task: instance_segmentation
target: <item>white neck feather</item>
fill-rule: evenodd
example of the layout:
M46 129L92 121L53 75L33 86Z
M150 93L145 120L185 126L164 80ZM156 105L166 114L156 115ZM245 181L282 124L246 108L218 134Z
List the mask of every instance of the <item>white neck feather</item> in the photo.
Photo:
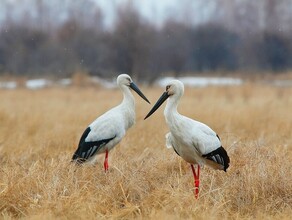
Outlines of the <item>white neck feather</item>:
M129 87L123 85L123 86L120 87L123 93L123 99L122 104L124 105L128 105L130 107L135 107L135 102L134 97L131 92L129 88Z
M177 110L178 105L179 101L179 97L175 96L171 96L167 101L167 103L164 111L164 115L167 123L170 128L174 126L176 126L178 120L177 120L180 116L180 115Z
M125 128L127 129L131 127L135 122L135 101L134 97L131 92L128 86L122 86L120 87L123 93L123 100L120 106L125 117Z

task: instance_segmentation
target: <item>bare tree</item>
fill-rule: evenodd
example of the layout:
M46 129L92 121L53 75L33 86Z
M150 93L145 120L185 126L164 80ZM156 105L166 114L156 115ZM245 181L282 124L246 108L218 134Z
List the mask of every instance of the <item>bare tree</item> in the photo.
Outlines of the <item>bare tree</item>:
M153 37L154 29L144 21L142 19L135 8L130 3L124 7L120 8L119 7L117 19L115 26L115 30L113 31L111 43L112 57L113 61L116 65L117 72L118 71L129 73L133 75L138 78L144 77L142 76L147 73L147 67L149 58L153 43Z

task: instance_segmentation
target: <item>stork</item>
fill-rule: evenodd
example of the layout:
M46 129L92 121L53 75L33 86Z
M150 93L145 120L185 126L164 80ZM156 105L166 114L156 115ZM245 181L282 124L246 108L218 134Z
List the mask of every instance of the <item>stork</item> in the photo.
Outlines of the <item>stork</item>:
M134 90L137 94L150 104L149 100L145 96L132 80L130 76L126 74L122 74L117 77L117 84L123 93L123 101L117 106L111 109L102 115L100 116L89 125L84 132L81 137L77 149L73 155L72 160L79 164L86 162L92 161L97 154L105 153L104 168L106 172L109 168L108 163L108 152L120 142L126 133L126 132L135 122L135 101L130 89Z
M182 82L178 80L173 80L166 86L166 90L143 120L147 119L151 115L161 106L164 101L168 99L164 112L165 119L170 131L170 132L166 134L166 147L172 147L177 154L183 158L186 162L190 163L194 177L195 193L195 197L198 198L200 181L199 177L200 175L200 166L205 165L205 164L215 169L226 171L229 166L230 160L225 150L222 146L219 136L209 127L205 124L182 115L178 113L177 109L180 98L183 96L184 90L184 86ZM195 170L194 165L197 165L197 171Z

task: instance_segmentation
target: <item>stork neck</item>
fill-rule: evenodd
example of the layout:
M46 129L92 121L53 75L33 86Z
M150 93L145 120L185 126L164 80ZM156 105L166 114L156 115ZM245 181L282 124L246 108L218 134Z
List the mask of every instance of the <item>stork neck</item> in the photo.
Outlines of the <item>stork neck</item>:
M129 88L126 86L122 86L121 89L123 93L123 100L121 104L127 106L131 108L134 108L135 106L135 102L134 97L131 92Z
M130 128L135 122L135 100L130 90L127 86L122 86L121 89L123 92L123 100L121 104L120 103L120 108L125 118L124 123L125 121L125 125L124 125L126 130Z
M179 114L177 110L178 104L179 99L178 99L175 97L170 97L167 101L166 108L165 106L164 114L168 121L169 120L170 120L177 116L179 116Z

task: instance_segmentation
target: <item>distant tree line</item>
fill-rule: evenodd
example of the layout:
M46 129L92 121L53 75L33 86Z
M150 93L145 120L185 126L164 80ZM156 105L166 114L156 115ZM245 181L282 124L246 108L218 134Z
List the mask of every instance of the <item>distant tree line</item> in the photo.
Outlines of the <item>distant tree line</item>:
M135 8L129 4L117 10L117 19L112 29L104 28L102 11L97 7L90 15L84 12L85 8L77 4L73 7L65 20L57 24L52 23L52 17L45 13L46 9L44 2L36 0L38 12L42 15L37 20L28 14L17 22L7 18L0 30L0 74L9 74L17 76L46 76L67 77L78 71L83 71L93 75L108 77L124 72L133 74L138 79L151 81L157 78L161 73L172 72L177 76L187 72L232 71L239 70L273 71L275 72L289 70L292 66L292 29L288 26L280 30L274 20L269 17L270 21L264 28L255 27L251 20L253 14L247 14L245 18L240 19L239 15L232 16L228 14L220 17L218 12L214 19L201 24L195 25L169 18L160 28L142 18ZM270 4L266 5L271 16L276 6L273 1L269 0ZM292 22L292 16L288 15L286 22ZM88 1L89 7L93 7L94 2ZM228 5L225 10L236 10ZM253 8L252 5L244 5L246 9ZM279 14L275 13L274 19ZM237 24L235 18L239 18Z

